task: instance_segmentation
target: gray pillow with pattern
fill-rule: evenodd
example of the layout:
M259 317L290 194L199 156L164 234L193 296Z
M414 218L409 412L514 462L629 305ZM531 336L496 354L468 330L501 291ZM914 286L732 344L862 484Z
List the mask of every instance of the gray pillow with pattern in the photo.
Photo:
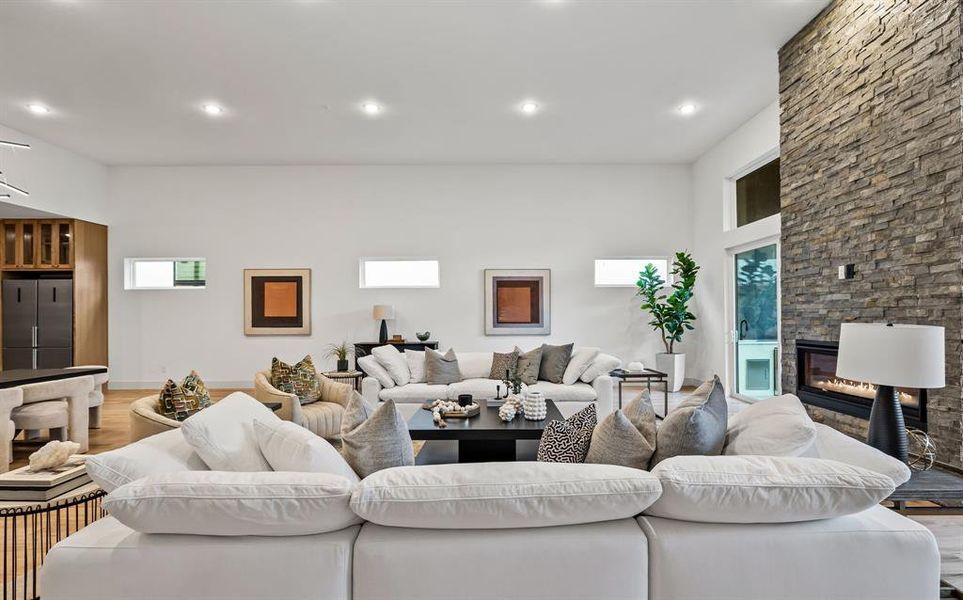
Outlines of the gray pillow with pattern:
M519 355L518 348L509 353L493 353L493 360L489 378L496 380L505 380L508 373L516 368Z
M523 353L517 346L514 350L519 353L517 367L519 377L524 384L528 385L532 385L537 382L540 369L542 354L542 347L536 348L528 352Z

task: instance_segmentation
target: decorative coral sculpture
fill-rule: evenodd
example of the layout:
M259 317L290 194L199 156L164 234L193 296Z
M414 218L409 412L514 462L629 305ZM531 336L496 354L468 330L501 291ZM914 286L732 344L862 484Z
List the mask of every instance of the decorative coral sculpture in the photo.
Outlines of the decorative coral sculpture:
M57 441L55 440L47 443L29 456L29 472L36 472L55 469L64 465L69 461L70 457L78 452L80 447L78 443L70 441Z

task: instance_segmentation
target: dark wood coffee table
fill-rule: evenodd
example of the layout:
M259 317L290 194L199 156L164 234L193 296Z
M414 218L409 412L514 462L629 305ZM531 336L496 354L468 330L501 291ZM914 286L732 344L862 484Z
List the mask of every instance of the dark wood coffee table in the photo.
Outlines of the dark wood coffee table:
M480 415L465 419L446 418L447 427L442 428L435 425L430 411L421 409L409 420L408 427L412 440L427 440L416 458L416 464L438 464L458 462L499 462L521 460L534 460L537 442L541 437L545 424L552 420L564 420L553 401L547 400L547 418L539 421L529 421L519 414L513 421L505 423L498 416L498 407L488 407L486 400L475 400L481 407Z

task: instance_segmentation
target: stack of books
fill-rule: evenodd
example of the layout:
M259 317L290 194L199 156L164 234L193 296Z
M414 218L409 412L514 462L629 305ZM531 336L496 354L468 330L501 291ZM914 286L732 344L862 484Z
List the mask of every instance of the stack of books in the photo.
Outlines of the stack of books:
M0 501L48 501L59 496L85 485L91 481L86 471L84 463L86 456L82 455L73 455L66 464L55 469L36 472L29 472L29 466L22 467L0 475Z

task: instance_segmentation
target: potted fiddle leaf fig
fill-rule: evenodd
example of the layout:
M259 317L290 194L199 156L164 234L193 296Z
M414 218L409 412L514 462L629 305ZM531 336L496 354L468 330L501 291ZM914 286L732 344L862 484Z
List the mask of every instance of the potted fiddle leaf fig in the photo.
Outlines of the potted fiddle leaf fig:
M350 355L351 351L350 347L346 341L336 344L329 344L325 356L328 358L335 358L337 362L336 370L339 372L347 372L349 367L348 360L348 356Z
M675 344L680 342L686 332L694 329L692 322L697 319L687 308L692 297L697 274L700 268L692 258L690 253L684 251L675 253L671 271L673 282L666 294L666 281L661 277L653 264L647 264L640 273L637 283L637 295L642 297L641 309L648 312L653 319L648 322L655 330L660 332L665 352L656 354L656 365L658 370L668 374L668 387L670 391L680 391L685 378L685 353L675 353Z

